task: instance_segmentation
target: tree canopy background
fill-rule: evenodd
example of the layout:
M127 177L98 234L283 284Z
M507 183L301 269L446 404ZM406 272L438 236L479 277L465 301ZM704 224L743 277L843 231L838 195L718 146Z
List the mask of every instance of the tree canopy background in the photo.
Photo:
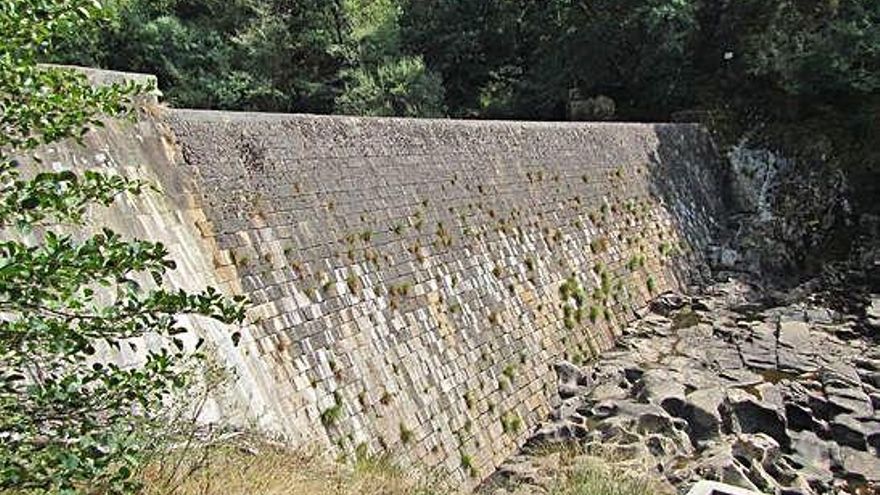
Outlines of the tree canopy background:
M201 0L116 0L111 7L111 21L65 41L57 61L156 74L169 102L175 106L219 109L407 116L539 119L566 119L570 90L586 97L604 95L615 100L618 120L669 121L676 112L695 110L708 117L726 145L747 133L754 140L809 162L845 169L858 189L855 198L862 209L874 208L880 165L880 2L871 0Z

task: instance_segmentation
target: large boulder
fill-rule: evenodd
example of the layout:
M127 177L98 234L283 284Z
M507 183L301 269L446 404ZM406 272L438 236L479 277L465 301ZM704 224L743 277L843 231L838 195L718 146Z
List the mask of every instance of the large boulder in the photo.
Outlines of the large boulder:
M697 390L687 395L685 400L684 417L687 421L690 428L691 438L696 442L717 437L721 432L723 421L721 414L721 407L727 397L726 390L720 387Z
M685 401L685 388L679 376L666 369L653 369L646 371L634 388L635 396L642 402L655 404L663 408L672 415L681 417Z
M786 418L778 407L758 400L746 392L736 389L728 390L728 399L725 403L731 422L733 432L750 434L763 433L771 437L786 449L790 446L790 439L786 431Z
M872 433L870 425L862 422L851 415L839 415L830 422L829 426L830 432L835 442L842 446L850 447L858 450L867 451L867 438L868 434Z
M680 294L672 292L666 292L656 297L649 303L649 307L652 312L665 316L668 316L672 313L685 307L688 303L688 299Z
M824 487L829 489L834 480L833 470L839 466L836 460L839 456L839 448L837 444L822 439L812 432L806 431L792 434L792 440L791 453L785 455L785 457L811 485L818 488L821 492L825 492Z
M870 453L844 446L842 446L837 453L836 460L841 468L851 477L857 477L869 482L880 482L880 459Z
M718 481L734 486L758 492L758 488L749 478L748 471L735 457L730 444L726 443L719 443L705 450L695 464L694 471L697 476L703 479Z
M581 368L574 364L567 361L559 361L554 365L554 369L557 375L558 381L561 384L578 386L588 386L592 383L589 377Z

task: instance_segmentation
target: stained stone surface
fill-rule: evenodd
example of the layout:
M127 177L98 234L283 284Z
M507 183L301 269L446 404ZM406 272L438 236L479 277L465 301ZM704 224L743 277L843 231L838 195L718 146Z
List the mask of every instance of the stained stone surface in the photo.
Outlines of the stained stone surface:
M582 368L559 362L561 388L575 375L588 385L595 376L614 377L614 395L601 386L582 386L575 395L567 393L550 420L537 428L522 453L505 463L483 487L483 492L502 494L538 456L537 446L566 445L619 460L620 468L665 480L671 489L683 494L700 479L716 480L763 493L789 494L876 493L880 488L880 406L874 398L880 391L874 374L880 367L880 348L866 318L838 313L808 299L780 307L758 301L763 295L744 284L734 281L713 285L704 296L688 298L666 294L650 305L655 312L627 327L616 349L605 353L596 363ZM532 477L532 493L545 493L552 485L551 478Z
M178 262L171 284L193 290L208 285L249 297L252 303L240 346L231 346L228 327L199 319L187 321L234 373L233 386L210 403L205 417L273 433L296 445L317 445L334 454L391 452L401 463L434 466L465 485L474 485L523 444L532 428L548 415L556 402L556 361L583 361L604 351L654 295L699 281L705 272L702 254L723 214L720 163L706 131L694 125L442 121L206 112L149 107L137 124L114 123L86 137L86 147L67 145L44 150L44 163L54 168L95 168L150 180L162 191L139 198L124 197L114 208L96 211L96 220L124 234L163 242ZM570 379L568 394L581 397L584 387L605 387L608 400L620 400L616 374L588 380ZM854 409L872 399L843 390L832 403ZM683 401L687 391L668 392L670 400Z

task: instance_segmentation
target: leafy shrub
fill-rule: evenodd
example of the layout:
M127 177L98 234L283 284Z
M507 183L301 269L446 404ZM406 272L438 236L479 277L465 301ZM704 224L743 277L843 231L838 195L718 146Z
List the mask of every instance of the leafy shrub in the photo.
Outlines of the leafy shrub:
M443 87L439 77L427 69L421 57L403 57L386 61L375 67L358 67L342 72L346 90L336 98L336 109L344 114L378 116L436 117L443 115Z
M79 140L91 127L100 126L102 115L123 116L130 97L143 88L133 85L92 88L82 75L63 70L37 67L36 62L59 36L70 36L103 12L92 0L13 0L0 6L0 106L3 110L0 143L0 223L5 235L0 242L0 430L0 488L70 493L80 490L122 494L138 489L134 474L151 439L141 433L174 392L190 386L186 363L201 356L185 350L178 314L199 314L230 323L242 322L244 310L242 299L229 300L211 288L196 294L163 288L164 275L175 266L163 244L142 241L128 241L108 229L76 236L59 232L59 221L83 227L88 206L95 204L109 205L122 193L140 194L148 186L142 182L96 172L75 173L71 171L23 173L21 158L32 158L37 148L66 139ZM134 338L150 335L163 343L150 351L140 365L122 368L100 351L135 345ZM231 335L237 344L240 333ZM40 235L22 235L33 230Z

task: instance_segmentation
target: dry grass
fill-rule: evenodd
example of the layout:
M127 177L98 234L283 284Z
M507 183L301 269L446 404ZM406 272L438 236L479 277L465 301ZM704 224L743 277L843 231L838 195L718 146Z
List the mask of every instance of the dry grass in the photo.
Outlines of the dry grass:
M524 470L525 478L521 478L515 473L512 478L496 480L494 484L483 487L481 494L531 495L537 493L553 495L673 495L676 490L658 475L639 463L608 451L592 448L586 449L580 446L564 443L529 449L529 468Z
M267 443L244 446L239 443L226 443L171 454L152 463L141 475L146 486L145 495L378 495L430 495L450 492L429 490L425 478L403 470L384 458L372 458L348 464L334 462L317 452L292 451L281 446Z
M292 451L279 445L264 443L256 447L236 441L171 455L151 465L142 475L146 485L145 495L436 495L454 493L435 480L429 482L416 472L398 467L385 458L375 458L359 461L349 465L337 463L315 452ZM599 458L571 450L550 455L560 460L553 469L551 486L542 487L541 493L553 495L658 495L671 493L668 488L651 479ZM514 493L532 493L528 487L511 487Z
M552 495L653 495L667 494L671 492L667 488L651 479L620 468L611 467L599 459L593 460L583 460L569 471L564 476L551 491Z
M143 495L445 495L457 493L436 476L426 476L416 469L400 468L385 457L364 459L350 464L338 463L317 451L293 450L266 440L239 439L174 449L158 456L139 476L144 485ZM521 485L515 480L498 487L485 487L481 494L504 493L512 495L532 495L536 493L552 495L670 495L675 492L655 479L638 474L639 470L571 448L552 448L536 454L534 461L546 482L536 486L530 482ZM0 490L0 495L35 495L36 492Z

